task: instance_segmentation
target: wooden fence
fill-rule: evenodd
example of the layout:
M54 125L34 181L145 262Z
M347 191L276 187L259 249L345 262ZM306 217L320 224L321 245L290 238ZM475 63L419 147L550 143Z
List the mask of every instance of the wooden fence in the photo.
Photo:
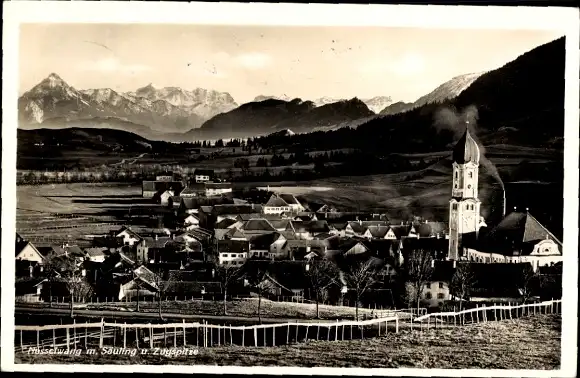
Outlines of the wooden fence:
M76 323L65 325L27 326L15 326L15 348L24 351L32 349L65 348L67 352L72 350L111 347L136 348L147 348L210 347L224 345L236 345L246 347L272 347L304 342L311 340L337 341L361 339L384 336L391 328L394 333L399 333L399 318L395 317L373 319L360 321L312 322L303 322L255 325L249 326L213 325L204 321L191 323L149 324L108 323L103 320L97 323Z
M418 323L421 331L425 325L428 330L432 326L436 327L453 326L500 320L512 320L519 317L538 314L548 314L561 313L561 300L551 300L537 303L523 304L496 304L492 306L481 306L457 312L449 312L431 313L415 318L411 323L411 329L414 323Z

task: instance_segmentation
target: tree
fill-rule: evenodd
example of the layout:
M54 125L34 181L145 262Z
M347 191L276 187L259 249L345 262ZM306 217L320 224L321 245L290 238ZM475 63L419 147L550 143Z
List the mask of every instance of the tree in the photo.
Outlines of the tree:
M405 260L408 288L406 293L408 298L410 299L410 303L416 304L418 310L420 307L420 299L426 283L429 281L433 272L433 264L434 260L429 252L421 249L411 250Z
M47 271L47 278L50 283L50 296L52 297L52 286L59 278L63 280L69 293L71 298L70 303L70 314L72 318L74 315L74 307L75 295L79 298L87 297L91 293L92 289L89 283L85 280L82 267L82 263L79 262L75 256L72 256L65 252L65 254L57 255L49 255L45 262L45 268ZM52 304L52 298L51 299L51 306Z
M261 318L261 302L263 281L266 276L268 272L270 261L268 260L248 260L245 265L245 272L244 276L250 286L256 290L258 294L258 309L257 309L259 321L260 325L262 323Z
M241 273L242 266L228 264L217 266L216 274L222 285L223 289L223 305L224 315L227 315L227 296L228 288L240 277Z
M376 272L371 259L364 261L359 261L350 265L348 269L344 272L344 278L348 288L354 290L355 296L355 317L357 321L359 317L358 313L360 297L376 282Z
M450 287L450 291L453 296L459 298L459 311L462 311L462 306L464 300L469 298L471 290L475 281L475 277L472 271L470 263L459 263L457 268L452 278Z
M316 305L316 318L319 318L319 303L326 295L328 286L336 282L339 275L339 272L335 264L325 259L320 259L316 260L312 260L306 264L306 273L309 279L312 290L314 292Z
M537 276L531 264L526 264L521 271L518 278L517 285L518 290L524 303L528 301L532 294L532 282Z

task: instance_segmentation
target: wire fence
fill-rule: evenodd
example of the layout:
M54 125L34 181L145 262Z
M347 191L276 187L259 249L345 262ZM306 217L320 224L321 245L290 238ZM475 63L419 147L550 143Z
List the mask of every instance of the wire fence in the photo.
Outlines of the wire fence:
M219 325L209 324L205 321L192 323L146 324L108 323L103 320L97 323L76 323L65 325L27 326L15 326L15 349L23 351L31 350L66 348L66 352L79 349L91 349L109 347L138 348L136 349L173 348L192 346L209 348L215 346L234 345L245 347L272 347L307 342L311 340L338 341L363 339L383 336L390 332L399 333L399 318L395 317L373 319L360 321L294 322L245 326Z

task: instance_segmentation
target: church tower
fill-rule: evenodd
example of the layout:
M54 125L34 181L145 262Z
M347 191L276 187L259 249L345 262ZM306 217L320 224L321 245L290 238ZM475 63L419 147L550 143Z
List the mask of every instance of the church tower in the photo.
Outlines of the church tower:
M453 151L453 170L452 193L450 204L449 229L449 249L448 258L451 260L458 260L461 256L461 247L462 235L466 234L475 233L479 230L480 218L480 202L478 198L478 174L480 155L479 147L466 128L465 132L457 143Z

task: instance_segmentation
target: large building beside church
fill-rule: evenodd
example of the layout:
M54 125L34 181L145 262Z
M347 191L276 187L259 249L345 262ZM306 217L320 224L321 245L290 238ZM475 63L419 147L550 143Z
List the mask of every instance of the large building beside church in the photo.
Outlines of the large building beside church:
M511 263L530 262L535 269L541 266L548 266L562 261L562 243L536 219L529 212L527 208L524 213L515 210L503 218L501 222L490 230L480 214L481 202L478 197L478 181L480 154L480 149L467 129L455 147L453 153L453 176L449 217L449 245L448 260L467 260L475 262L492 263Z

